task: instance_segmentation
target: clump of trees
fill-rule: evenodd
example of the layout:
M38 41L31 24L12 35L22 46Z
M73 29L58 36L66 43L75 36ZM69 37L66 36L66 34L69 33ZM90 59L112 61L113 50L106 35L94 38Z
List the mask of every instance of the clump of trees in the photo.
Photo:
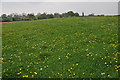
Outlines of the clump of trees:
M58 13L50 14L44 13L40 14L42 13L39 13L36 15L33 13L26 14L26 13L19 14L15 13L9 14L11 15L2 14L0 17L0 19L1 17L0 22L4 22L17 21L23 21L34 20L43 19L56 18L69 17L79 17L79 14L77 13L72 12L74 11L68 11L68 12L60 14Z

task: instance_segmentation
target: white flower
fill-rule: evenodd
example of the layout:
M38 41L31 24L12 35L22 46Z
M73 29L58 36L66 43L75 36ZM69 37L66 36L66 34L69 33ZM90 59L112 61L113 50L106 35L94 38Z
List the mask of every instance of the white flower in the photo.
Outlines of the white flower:
M42 70L42 68L39 69Z
M88 49L85 50L88 51Z
M29 65L26 67L31 67Z

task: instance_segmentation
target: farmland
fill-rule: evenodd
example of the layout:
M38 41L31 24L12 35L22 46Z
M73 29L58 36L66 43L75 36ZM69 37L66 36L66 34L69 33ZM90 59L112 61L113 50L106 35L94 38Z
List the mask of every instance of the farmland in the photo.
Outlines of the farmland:
M102 16L104 17L82 17L62 18L46 19L42 20L28 21L23 22L3 23L2 26L2 59L2 74L3 78L57 78L117 78L118 76L118 68L120 67L118 64L118 59L117 54L119 54L118 51L118 29L117 24L118 26L118 21L117 17L106 17Z

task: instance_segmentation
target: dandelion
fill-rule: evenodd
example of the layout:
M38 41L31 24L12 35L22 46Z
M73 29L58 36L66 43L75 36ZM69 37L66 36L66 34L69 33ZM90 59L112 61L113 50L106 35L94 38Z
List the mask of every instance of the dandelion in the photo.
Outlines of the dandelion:
M46 68L46 66L43 67Z
M108 64L106 62L103 64Z
M117 45L113 44L112 43L112 47L117 47Z
M117 72L119 71L117 70L116 70Z
M34 74L37 74L37 72L34 72Z
M28 75L23 75L23 77L28 77Z
M94 43L96 41L91 41Z
M31 76L34 77L34 75Z
M70 71L70 69L67 70Z
M106 73L101 73L101 75L104 75Z
M31 54L27 54L30 56L31 56Z
M88 56L89 56L89 54L85 55Z
M103 60L105 58L100 58Z
M22 73L20 72L16 74L20 75Z
M62 76L62 74L59 75Z
M78 65L78 64L79 63L75 64Z
M107 76L110 77L110 75Z
M116 59L115 57L114 59Z

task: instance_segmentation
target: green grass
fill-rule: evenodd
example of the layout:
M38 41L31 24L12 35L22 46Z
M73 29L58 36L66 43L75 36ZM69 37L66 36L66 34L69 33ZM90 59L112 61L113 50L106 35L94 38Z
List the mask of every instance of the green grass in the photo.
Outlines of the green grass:
M4 78L17 78L26 77L33 78L31 77L38 78L117 78L118 76L118 69L120 66L118 66L118 59L117 54L119 54L117 49L118 43L118 29L117 25L118 25L117 17L74 17L72 18L63 18L49 19L32 21L22 22L8 23L4 23L2 29L3 30L2 37L3 42L2 47L2 52L3 60L2 67L3 65L2 73Z

